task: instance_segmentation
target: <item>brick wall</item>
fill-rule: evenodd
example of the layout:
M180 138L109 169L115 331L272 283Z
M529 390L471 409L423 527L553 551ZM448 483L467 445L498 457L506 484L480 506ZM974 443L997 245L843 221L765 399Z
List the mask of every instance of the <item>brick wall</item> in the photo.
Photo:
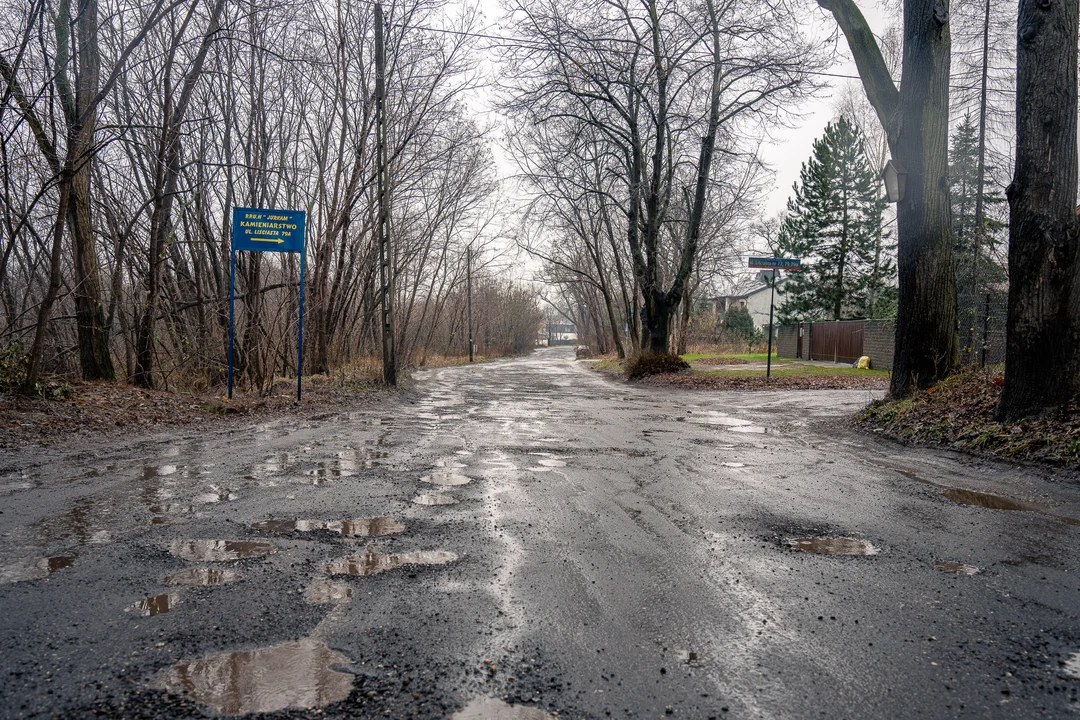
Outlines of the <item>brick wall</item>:
M892 370L895 334L894 320L866 320L863 332L863 353L871 358L871 365L872 369Z
M798 325L784 325L778 327L778 335L775 348L777 357L788 358L795 358L797 353L798 331Z

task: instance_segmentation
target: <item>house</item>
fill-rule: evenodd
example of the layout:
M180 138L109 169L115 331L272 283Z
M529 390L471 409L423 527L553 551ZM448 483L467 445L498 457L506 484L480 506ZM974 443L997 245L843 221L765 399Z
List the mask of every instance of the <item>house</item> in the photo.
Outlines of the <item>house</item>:
M698 308L710 310L720 317L730 309L740 307L748 310L756 326L760 328L766 328L769 324L771 288L767 285L762 284L744 293L736 295L721 296L705 299ZM775 313L783 302L784 288L788 278L782 278L778 281L773 299L774 313L774 324L776 319Z

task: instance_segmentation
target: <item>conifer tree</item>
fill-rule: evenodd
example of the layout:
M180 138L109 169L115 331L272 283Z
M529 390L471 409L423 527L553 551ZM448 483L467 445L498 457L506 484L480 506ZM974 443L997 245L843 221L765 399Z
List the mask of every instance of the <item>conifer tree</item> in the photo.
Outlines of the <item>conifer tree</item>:
M784 290L786 296L780 311L781 322L813 320L883 317L895 313L895 266L888 253L876 251L885 237L881 221L886 201L878 195L880 180L863 152L859 131L851 121L843 116L827 126L824 136L815 141L813 155L803 166L778 237L778 250L784 255L802 258L803 272L790 274Z
M1002 220L993 217L993 209L1003 206L1004 198L1000 192L995 192L984 183L983 198L984 207L992 212L984 213L982 233L978 232L976 216L977 197L979 188L978 127L968 114L956 127L952 135L949 175L954 234L954 250L958 295L969 300L989 287L1006 279L1004 270L997 260L997 249L1002 241L1002 233L1006 225Z

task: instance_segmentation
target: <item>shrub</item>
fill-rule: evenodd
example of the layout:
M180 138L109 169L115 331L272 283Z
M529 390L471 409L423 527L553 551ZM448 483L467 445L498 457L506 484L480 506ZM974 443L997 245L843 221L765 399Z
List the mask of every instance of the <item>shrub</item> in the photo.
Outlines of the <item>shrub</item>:
M633 380L657 374L668 373L677 373L689 370L689 364L676 354L670 353L662 353L658 354L642 354L628 361L626 367L626 372L628 379Z

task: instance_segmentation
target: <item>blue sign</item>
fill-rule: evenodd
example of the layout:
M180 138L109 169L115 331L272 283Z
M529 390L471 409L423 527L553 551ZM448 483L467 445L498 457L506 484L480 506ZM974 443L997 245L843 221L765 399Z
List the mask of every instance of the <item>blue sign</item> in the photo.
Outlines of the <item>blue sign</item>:
M234 207L233 212L230 261L228 363L227 375L228 399L233 397L235 288L236 251L275 252L299 252L300 256L297 379L297 401L301 399L302 386L304 283L306 262L305 241L306 211Z
M748 268L778 268L801 269L801 262L799 258L774 258L750 257Z
M237 207L233 209L232 238L232 250L271 252L299 252L303 251L306 220L306 211L246 208Z

